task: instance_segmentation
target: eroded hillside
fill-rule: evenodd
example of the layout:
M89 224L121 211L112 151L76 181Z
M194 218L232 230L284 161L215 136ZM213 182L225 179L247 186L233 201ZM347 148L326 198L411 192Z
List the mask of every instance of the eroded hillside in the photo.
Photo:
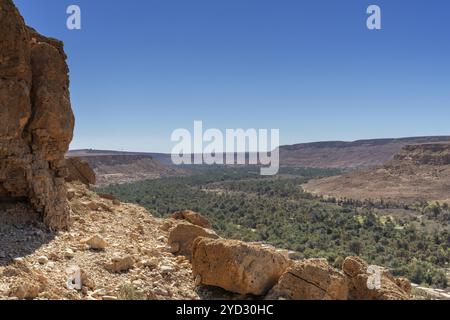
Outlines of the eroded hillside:
M377 200L394 201L408 203L439 201L444 202L450 202L450 144L442 143L405 146L390 162L383 166L372 169L356 171L337 176L311 181L302 186L306 191L316 194L330 197L360 200Z

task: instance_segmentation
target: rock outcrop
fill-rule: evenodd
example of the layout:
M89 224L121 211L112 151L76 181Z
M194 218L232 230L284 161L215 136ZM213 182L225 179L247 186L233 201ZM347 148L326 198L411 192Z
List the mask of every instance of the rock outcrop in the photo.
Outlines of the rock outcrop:
M95 173L91 168L88 163L80 158L75 157L66 159L66 164L68 168L68 175L65 180L68 182L80 181L87 186L96 184L96 177Z
M418 165L430 165L439 166L450 165L450 144L446 143L436 143L434 144L428 144L410 145L406 146L397 154L395 156L391 164L399 163L400 165L404 165L407 163Z
M192 224L205 228L210 229L212 229L212 226L208 219L203 216L200 214L190 210L185 210L183 211L178 211L172 214L172 218L178 220L185 220Z
M410 282L403 278L395 279L386 269L379 267L375 267L380 271L378 276L373 272L369 272L369 265L363 260L357 257L349 257L344 261L343 268L344 272L348 278L349 284L349 298L355 300L407 300L410 298L409 293L405 291L411 288ZM372 289L370 284L369 285L370 277L373 277ZM379 276L379 282L377 288L376 279L376 277Z
M70 104L68 70L62 42L39 35L35 30L28 28L11 0L0 0L0 171L0 198L2 202L11 204L24 203L38 213L47 226L52 229L63 229L68 227L69 213L66 197L65 177L67 173L64 156L73 137L74 118Z
M281 276L292 263L285 255L270 247L259 244L251 244L239 241L216 239L199 238L195 241L193 254L192 267L194 277L198 279L197 284L216 286L231 292L247 295L248 294L259 296L265 295L278 281Z
M266 299L273 300L279 299L300 300L347 300L348 296L348 290L347 279L343 273L331 267L325 259L311 259L294 263L281 277L277 285L271 290Z
M188 223L184 222L178 224L170 231L169 236L168 243L171 248L173 253L178 255L182 255L191 260L193 251L194 241L199 237L216 239L220 237L212 230Z

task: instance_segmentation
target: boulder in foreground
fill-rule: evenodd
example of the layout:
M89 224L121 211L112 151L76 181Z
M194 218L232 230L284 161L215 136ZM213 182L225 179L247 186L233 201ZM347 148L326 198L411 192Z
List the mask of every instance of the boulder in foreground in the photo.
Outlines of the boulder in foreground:
M278 281L280 277L286 270L290 266L291 262L287 257L273 248L258 244L250 244L239 241L216 239L199 238L194 242L194 247L192 265L194 277L198 279L200 284L220 287L228 291L245 295L248 294L259 296L265 295Z
M348 296L348 290L347 279L343 273L331 267L325 259L311 259L309 260L299 261L293 264L281 277L278 283L270 292L266 298L270 300L280 299L299 300L347 300Z

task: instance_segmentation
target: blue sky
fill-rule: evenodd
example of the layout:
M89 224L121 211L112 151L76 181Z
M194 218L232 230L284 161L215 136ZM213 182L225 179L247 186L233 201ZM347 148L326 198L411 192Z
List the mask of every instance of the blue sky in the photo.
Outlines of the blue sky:
M85 148L169 152L173 145L169 135L177 128L193 128L193 120L203 120L205 128L280 128L281 144L326 140L351 140L371 138L450 134L450 2L446 0L344 0L113 0L14 0L28 23L42 33L63 40L69 57L72 102L77 121L73 148ZM382 31L369 31L366 27L366 9L372 3L382 8ZM66 7L72 4L80 5L82 12L82 30L66 30Z

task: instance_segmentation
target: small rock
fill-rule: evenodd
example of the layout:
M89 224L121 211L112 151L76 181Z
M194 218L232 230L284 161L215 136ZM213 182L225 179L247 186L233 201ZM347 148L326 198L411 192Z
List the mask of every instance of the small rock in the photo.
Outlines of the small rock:
M98 235L95 235L90 238L82 240L81 242L87 244L91 249L96 250L105 250L108 246L109 245L103 238Z
M154 293L161 296L169 296L169 292L165 289L163 288L157 287L153 289L153 293Z
M104 296L103 295L102 300L113 301L119 300L118 299L118 298L114 296Z
M39 256L37 260L39 264L44 265L48 263L48 258L45 256Z
M72 259L74 257L74 253L72 249L68 248L70 249L66 249L64 253L64 257L67 259Z
M133 268L134 266L134 260L132 256L121 257L117 256L113 258L112 257L111 263L106 265L105 268L109 271L115 273L125 272Z
M174 272L175 271L173 267L171 266L161 266L161 269L160 267L161 274L166 275Z
M40 292L40 289L38 285L28 283L24 282L17 286L12 288L10 291L9 295L10 297L14 297L20 299L33 299L37 298Z

